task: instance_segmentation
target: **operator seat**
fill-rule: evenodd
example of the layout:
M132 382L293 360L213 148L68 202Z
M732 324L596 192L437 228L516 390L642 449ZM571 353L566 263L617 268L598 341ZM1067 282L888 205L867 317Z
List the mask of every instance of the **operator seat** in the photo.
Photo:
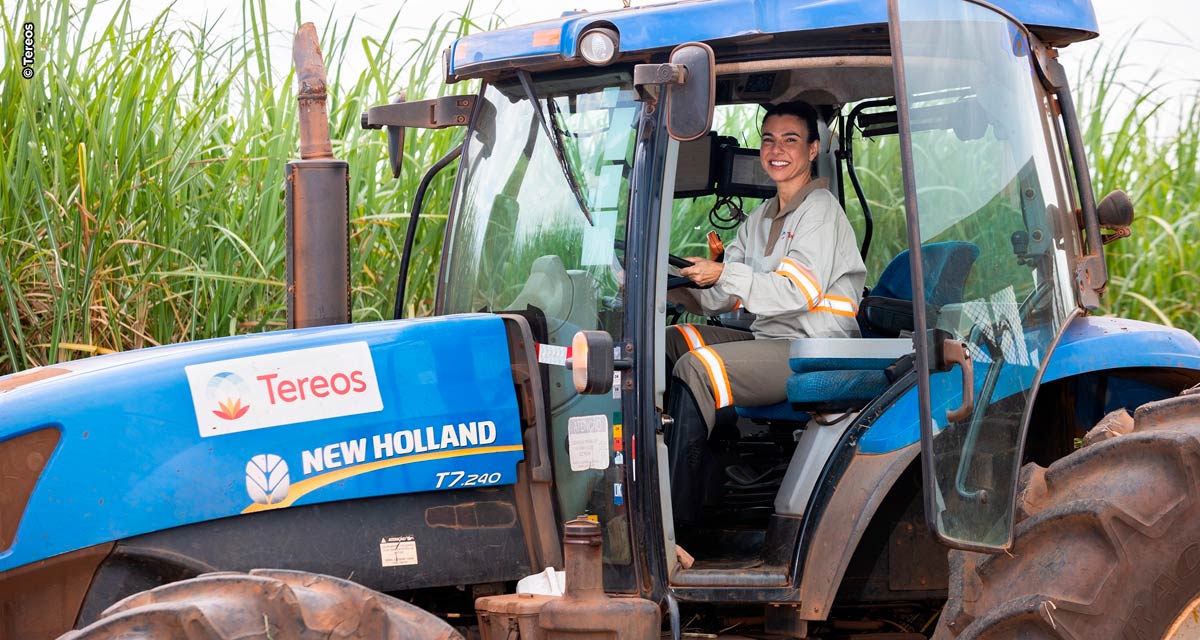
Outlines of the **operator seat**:
M801 339L794 341L790 364L794 372L787 384L788 400L774 405L735 408L740 416L761 421L808 422L808 411L827 411L832 412L858 410L883 393L892 383L886 370L896 358L873 353L872 345L854 340L838 341L852 348L841 353L823 348L820 358L800 356L796 347L820 347L820 341L832 344L832 340ZM896 256L882 272L876 285L860 305L858 320L863 338L893 338L914 331L912 305L911 268L908 249ZM926 304L935 308L962 301L966 280L979 253L978 247L970 242L951 241L927 244L921 248Z

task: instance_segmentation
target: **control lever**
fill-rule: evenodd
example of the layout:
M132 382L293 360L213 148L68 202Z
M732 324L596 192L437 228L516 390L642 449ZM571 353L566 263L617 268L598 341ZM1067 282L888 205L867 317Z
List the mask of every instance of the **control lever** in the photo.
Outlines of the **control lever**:
M956 364L960 367L962 378L962 404L957 408L946 412L947 423L955 423L962 422L970 418L974 408L974 376L969 344L963 341L952 338L944 338L940 344L939 353L939 370L948 371Z

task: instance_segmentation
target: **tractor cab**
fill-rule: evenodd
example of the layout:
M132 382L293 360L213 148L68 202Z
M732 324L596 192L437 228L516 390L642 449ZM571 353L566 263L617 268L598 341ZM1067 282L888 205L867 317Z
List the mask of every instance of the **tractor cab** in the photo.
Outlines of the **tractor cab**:
M1073 110L1055 48L1094 36L1094 17L1086 2L1058 14L1041 7L1013 6L1012 11L966 0L899 0L888 4L848 2L840 13L814 1L772 13L752 2L680 3L612 13L584 14L462 39L445 53L447 80L483 79L479 95L466 97L469 115L439 277L436 313L500 313L521 315L532 329L543 379L555 511L562 523L583 513L603 526L605 589L688 601L805 602L804 619L825 617L859 543L888 533L867 529L877 509L908 525L912 547L941 563L935 543L998 552L1011 545L1015 480L1034 394L1050 353L1071 317L1093 305L1104 278L1094 204L1085 178ZM787 401L768 406L725 403L703 453L700 514L682 521L674 509L667 434L677 427L663 397L672 373L663 354L666 332L690 323L749 328L755 308L711 317L692 316L668 301L670 289L692 286L677 274L687 256L706 256L710 231L730 243L748 212L776 194L757 157L764 108L797 99L819 111L819 169L855 230L869 285L853 303L858 337L797 336L791 343ZM438 114L429 102L372 109L364 121L377 129L415 122L386 114ZM944 583L893 588L904 597L942 599Z

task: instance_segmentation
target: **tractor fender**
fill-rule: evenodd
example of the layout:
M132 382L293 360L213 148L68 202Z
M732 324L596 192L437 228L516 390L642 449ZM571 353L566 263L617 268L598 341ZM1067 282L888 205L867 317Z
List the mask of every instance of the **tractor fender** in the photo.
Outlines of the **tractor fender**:
M1180 369L1200 371L1200 340L1183 330L1150 323L1119 318L1086 316L1077 318L1068 325L1050 358L1041 382L1045 383L1087 373L1118 369L1140 368ZM873 423L858 441L858 452L868 454L880 454L898 450L920 441L920 435L917 388L915 383Z
M879 507L901 475L918 459L920 451L916 380L909 375L907 388L883 412L863 411L877 417L863 428L858 426L851 429L845 446L855 447L848 463L837 463L837 452L826 465L826 476L834 475L834 468L842 466L840 477L824 477L809 504L809 514L818 520L804 527L814 533L801 549L798 585L805 619L826 620L851 559ZM1090 373L1133 368L1193 371L1200 380L1200 342L1187 331L1139 321L1104 317L1077 317L1066 329L1047 365L1042 384Z
M808 546L799 585L799 598L803 619L823 621L827 617L848 565L858 544L880 505L900 476L917 459L920 452L919 442L900 449L880 454L860 454L853 457L834 489L817 523L814 535Z

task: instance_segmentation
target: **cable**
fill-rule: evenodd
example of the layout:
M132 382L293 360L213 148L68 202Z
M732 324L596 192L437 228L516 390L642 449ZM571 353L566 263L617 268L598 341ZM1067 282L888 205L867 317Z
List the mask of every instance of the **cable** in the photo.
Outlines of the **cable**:
M713 228L724 230L730 230L735 228L747 217L742 207L743 201L740 196L717 196L713 206L710 210L708 215L710 224ZM724 208L728 208L729 212L725 215L720 211ZM736 197L737 203L733 204Z

